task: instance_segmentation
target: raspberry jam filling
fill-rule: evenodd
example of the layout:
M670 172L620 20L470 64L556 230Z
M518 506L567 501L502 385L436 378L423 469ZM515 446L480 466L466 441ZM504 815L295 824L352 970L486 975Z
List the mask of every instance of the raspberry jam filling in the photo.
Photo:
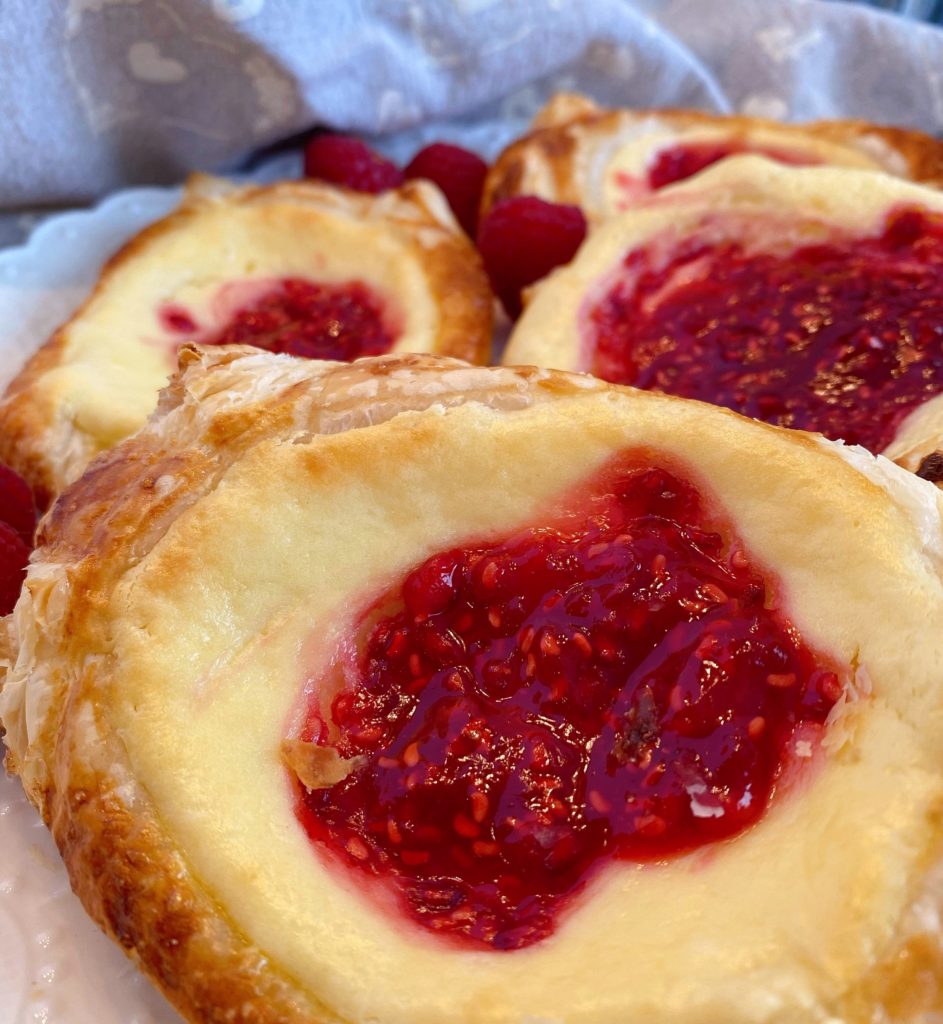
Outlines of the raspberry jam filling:
M892 210L879 233L869 238L838 236L827 242L800 247L787 255L748 252L739 241L707 244L694 238L677 245L666 262L644 248L630 253L608 291L584 310L584 332L592 372L606 380L708 401L778 425L818 431L877 452L887 447L904 417L919 404L943 389L943 217L912 209Z
M728 140L723 142L706 142L682 144L659 150L648 171L649 186L655 190L689 178L721 160L734 155L751 154L762 156L780 163L795 166L806 166L819 164L820 160L813 155L758 145L753 145L745 141Z
M166 331L204 345L247 344L273 352L309 358L348 361L361 357L386 353L393 345L400 331L392 323L386 303L362 282L356 281L340 284L323 284L299 278L287 278L269 283L259 294L257 282L246 284L253 297L226 314L224 326L202 331L194 316L178 304L167 304L158 311L159 322ZM230 283L223 288L223 295L230 294L236 283Z
M690 483L635 453L616 458L569 497L546 523L488 543L444 551L429 558L387 592L364 619L351 661L340 674L348 680L326 712L312 708L303 737L349 758L350 774L321 788L297 785L299 818L313 841L352 871L381 879L408 919L470 947L507 950L529 946L552 933L561 914L599 866L612 858L641 861L670 857L739 833L762 815L785 764L795 755L809 756L827 715L842 692L837 673L806 645L776 605L775 587L748 558L729 526Z

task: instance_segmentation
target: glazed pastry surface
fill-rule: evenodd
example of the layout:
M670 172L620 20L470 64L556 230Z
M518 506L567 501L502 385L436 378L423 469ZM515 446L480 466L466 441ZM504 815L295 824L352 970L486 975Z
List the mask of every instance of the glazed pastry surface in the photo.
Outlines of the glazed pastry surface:
M181 1010L193 1020L314 1021L569 1021L748 1022L888 1019L915 989L915 971L940 957L927 886L939 856L943 602L940 498L935 489L881 459L807 435L764 426L719 409L550 371L479 367L423 356L382 357L346 365L303 361L240 349L184 349L183 365L145 429L100 458L47 516L24 594L8 626L11 663L0 701L10 765L52 828L79 895L94 918L133 954ZM719 504L806 642L844 668L844 689L818 745L802 747L763 817L749 830L723 843L654 863L611 862L595 875L547 940L513 952L470 951L420 929L315 851L296 816L281 743L297 726L301 694L318 680L357 608L434 553L540 522L548 505L625 450L682 475Z

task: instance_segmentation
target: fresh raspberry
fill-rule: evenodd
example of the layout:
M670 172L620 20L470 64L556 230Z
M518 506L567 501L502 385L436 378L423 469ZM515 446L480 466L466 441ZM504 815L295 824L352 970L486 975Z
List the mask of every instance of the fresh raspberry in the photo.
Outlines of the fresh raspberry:
M518 316L521 309L521 290L546 275L554 268L571 260L584 240L587 228L586 220L579 207L551 203L532 196L510 198L497 203L483 220L479 228L477 242L493 287L511 318Z
M8 524L14 528L27 545L31 545L35 528L36 515L33 496L28 485L18 474L8 467L0 465L0 521Z
M30 552L29 548L14 528L5 522L0 522L0 615L9 614L13 609L19 596Z
M359 139L335 134L322 134L311 139L305 147L304 160L304 172L307 177L317 178L361 192L378 193L401 185L404 180L403 173L389 160L381 156Z
M404 174L407 179L423 178L431 181L441 189L461 226L471 237L475 236L478 220L478 210L488 165L477 154L458 146L446 143L434 143L419 151L405 169Z

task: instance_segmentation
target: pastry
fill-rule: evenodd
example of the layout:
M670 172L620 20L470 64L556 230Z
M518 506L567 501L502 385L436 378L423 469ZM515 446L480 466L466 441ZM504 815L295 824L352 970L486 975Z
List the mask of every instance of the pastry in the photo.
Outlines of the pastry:
M591 222L601 221L635 204L653 191L685 179L724 158L741 153L756 153L793 165L831 165L876 170L937 187L943 180L943 142L922 133L858 121L819 121L794 126L757 118L678 110L605 110L583 96L564 94L556 96L538 116L531 132L505 149L492 166L486 181L483 204L486 210L504 198L531 194L549 201L581 206Z
M313 182L239 188L218 179L193 177L178 211L138 235L107 265L90 299L38 352L11 385L0 407L0 458L28 478L42 506L79 475L92 456L136 430L150 412L184 342L256 344L269 349L322 358L350 358L387 351L428 351L479 362L490 355L493 298L477 255L456 224L439 192L425 182L413 182L375 197Z
M181 369L143 430L100 457L45 518L22 598L7 625L11 661L0 699L9 763L50 826L84 905L192 1021L420 1024L536 1020L727 1024L915 1019L940 1001L939 877L943 723L943 494L886 461L809 434L779 430L714 407L545 370L475 367L419 354L327 364L249 350L184 348Z
M943 316L943 197L939 192L879 174L833 168L787 168L758 156L735 157L607 222L592 233L574 261L537 285L503 355L504 362L586 371L611 381L711 401L778 425L813 430L884 453L915 470L934 449L943 429L943 351L939 339Z

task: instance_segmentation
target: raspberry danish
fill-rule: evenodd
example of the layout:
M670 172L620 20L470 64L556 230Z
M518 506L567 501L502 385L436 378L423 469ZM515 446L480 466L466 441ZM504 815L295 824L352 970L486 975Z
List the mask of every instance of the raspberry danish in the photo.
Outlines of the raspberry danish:
M194 176L179 210L141 233L107 264L91 297L31 360L10 387L0 409L0 457L29 479L42 505L80 474L91 457L137 429L152 409L184 343L241 343L306 357L344 360L387 352L426 351L481 362L490 354L493 298L476 252L459 228L440 193L426 182L412 182L379 195L366 195L315 182L281 183L273 186L238 188L222 180Z
M943 219L943 194L879 174L830 168L794 169L753 156L730 159L597 228L572 263L538 284L504 354L504 362L586 371L610 381L708 401L777 425L812 430L884 453L915 470L943 433Z
M714 407L550 371L476 367L417 354L327 365L246 349L184 349L180 372L144 429L105 455L53 506L8 633L13 660L0 697L9 763L50 825L84 905L192 1021L323 1022L711 1021L914 1020L939 1000L943 694L943 494L886 461L808 434L778 430Z
M793 166L829 165L875 170L934 186L943 184L943 142L919 132L856 121L823 121L792 125L752 117L723 115L683 110L605 110L580 95L559 94L536 118L531 132L510 145L496 158L485 183L483 210L511 196L532 195L554 202L581 206L592 224L625 210L659 189L686 179L730 156L752 153Z

